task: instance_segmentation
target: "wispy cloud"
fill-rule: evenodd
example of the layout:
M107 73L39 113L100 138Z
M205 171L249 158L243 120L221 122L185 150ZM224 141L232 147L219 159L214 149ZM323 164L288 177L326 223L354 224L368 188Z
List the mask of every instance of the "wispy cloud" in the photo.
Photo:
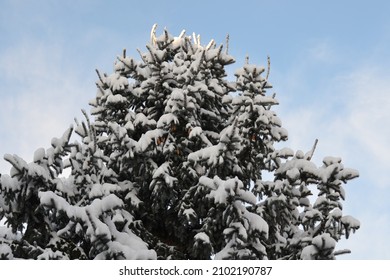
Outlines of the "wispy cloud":
M312 50L319 49L318 55L308 55L305 59L313 61L304 61L297 69L292 69L284 75L301 78L295 81L291 79L284 83L281 88L288 97L284 100L284 95L278 95L281 102L280 114L285 127L289 130L289 144L295 149L310 149L313 139L319 138L319 143L313 160L320 165L322 158L328 155L341 156L345 165L359 170L361 177L346 185L347 199L344 203L344 214L351 214L360 220L362 225L361 229L347 241L339 243L339 248L351 248L353 254L341 258L350 258L365 259L373 257L385 259L389 258L390 242L385 242L390 231L390 206L388 202L390 195L390 184L388 179L390 167L388 159L390 155L390 126L386 123L390 118L390 79L390 71L379 62L375 64L364 61L354 62L353 67L334 67L335 71L328 73L326 78L316 76L316 73L310 73L310 65L316 60L318 64L330 55L337 59L337 51L332 51L331 46L324 47L320 45ZM315 82L308 80L315 78ZM320 79L326 79L327 83Z
M388 225L389 221L389 217L388 213L379 213L374 216L370 213L367 214L361 213L362 215L359 219L364 222L359 230L347 240L343 239L337 244L338 249L344 249L346 248L351 249L351 254L339 256L338 259L345 259L366 260L368 255L372 259L382 259L386 260L390 259L389 243L386 243L390 234L390 228Z
M377 186L390 187L387 178L390 165L387 159L390 155L390 126L387 125L387 121L390 117L390 100L389 95L390 82L384 69L364 67L349 73L334 77L333 85L324 90L329 92L324 94L328 98L319 98L317 102L303 103L301 107L296 104L290 108L284 106L285 114L284 120L286 127L290 128L290 137L295 146L303 144L304 149L313 138L320 138L319 149L326 153L341 153L348 163L357 165L375 182Z
M375 67L366 67L353 73L347 79L347 89L349 93L349 101L346 107L349 111L348 122L354 134L353 138L358 142L361 152L356 155L356 160L367 159L364 162L381 186L390 188L390 184L387 179L390 166L388 159L390 155L390 127L387 122L390 118L390 82L389 78L390 74L386 69L379 69Z
M40 43L36 41L26 41L0 54L0 95L1 99L0 122L1 143L0 148L0 153L15 153L29 160L32 156L35 149L39 147L49 147L51 138L62 135L63 131L73 122L73 117L79 115L80 109L87 107L87 101L94 95L94 87L93 82L84 80L82 76L77 75L83 72L76 69L72 69L60 46ZM9 165L0 159L0 171L5 172L9 170Z

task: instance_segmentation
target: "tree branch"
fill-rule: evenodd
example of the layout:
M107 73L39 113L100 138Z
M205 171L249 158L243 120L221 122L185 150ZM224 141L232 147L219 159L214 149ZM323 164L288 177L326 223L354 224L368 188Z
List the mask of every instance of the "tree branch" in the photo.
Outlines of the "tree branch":
M309 160L310 161L315 151L318 141L318 139L315 139L314 145L313 146L311 150L305 155L305 159Z

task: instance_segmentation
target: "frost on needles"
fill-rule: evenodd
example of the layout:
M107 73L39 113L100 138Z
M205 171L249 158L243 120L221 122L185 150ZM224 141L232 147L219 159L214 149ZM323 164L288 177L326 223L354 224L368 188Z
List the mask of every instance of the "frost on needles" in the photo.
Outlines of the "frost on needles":
M40 148L34 153L33 162L28 163L16 155L8 155L4 157L12 166L9 174L2 174L0 180L0 217L5 224L0 230L0 259L47 259L330 259L349 250L335 251L336 244L344 235L347 239L360 225L354 217L342 215L342 202L345 198L344 183L358 176L357 171L343 166L340 158L327 156L319 167L311 159L314 149L306 153L285 148L277 149L274 144L287 140L287 132L273 109L279 102L266 92L272 88L265 68L247 63L235 72L236 81L228 81L225 66L234 63L234 59L222 45L217 45L213 40L203 46L199 36L187 36L183 31L177 38L165 31L157 37L153 28L150 41L138 59L127 56L125 51L118 57L112 75L98 73L96 98L90 101L92 118L84 111L85 119L68 128L60 138L53 138L49 149ZM273 180L263 180L264 173L273 174Z

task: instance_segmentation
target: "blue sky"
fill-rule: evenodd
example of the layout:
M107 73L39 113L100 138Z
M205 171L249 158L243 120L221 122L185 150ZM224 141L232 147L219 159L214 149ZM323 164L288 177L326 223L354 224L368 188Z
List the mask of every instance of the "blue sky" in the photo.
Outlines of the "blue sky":
M214 38L218 43L224 43L226 34L230 34L229 51L238 61L231 69L231 73L242 64L248 54L251 63L266 65L267 54L271 57L271 82L280 104L276 110L289 132L288 147L308 151L316 138L320 140L313 160L320 165L323 157L330 155L341 156L346 166L358 169L361 176L346 186L347 197L343 212L361 220L362 228L348 240L339 243L339 248L349 248L353 253L339 258L346 259L390 259L390 192L389 173L390 113L390 16L390 1L260 1L243 0L239 1L100 1L0 0L0 154L15 153L29 161L38 147L49 147L51 138L62 134L75 117L81 118L80 108L89 110L87 102L95 96L96 67L103 72L111 73L114 59L125 47L129 54L138 57L136 48L145 49L152 25L158 23L158 34L166 27L175 36L183 29L200 34L204 43ZM0 159L0 173L9 173L9 165Z

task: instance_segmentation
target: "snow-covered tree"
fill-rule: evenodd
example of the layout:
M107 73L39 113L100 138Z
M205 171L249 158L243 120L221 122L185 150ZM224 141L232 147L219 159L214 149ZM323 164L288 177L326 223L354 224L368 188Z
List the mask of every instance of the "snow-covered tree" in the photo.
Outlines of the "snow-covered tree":
M154 25L151 35L151 41L137 59L127 56L125 51L118 57L112 74L101 74L98 70L97 95L90 103L92 118L84 110L85 121L77 121L59 138L53 138L50 149L39 148L34 154L33 162L28 163L16 155L5 155L5 159L12 165L11 172L0 176L0 217L6 224L0 228L0 258L49 259L332 259L341 252L334 251L337 241L359 228L359 222L350 216L343 216L341 203L345 198L344 183L358 176L358 171L343 167L340 157L325 157L321 167L311 161L315 148L306 153L285 148L277 149L275 143L287 140L287 132L272 108L278 104L274 94L269 96L266 91L272 88L264 68L247 63L235 71L236 81L228 81L225 66L236 62L226 49L212 41L205 45L201 44L200 36L187 36L184 31L176 38L165 31L157 38ZM265 173L273 176L273 181L263 179Z

